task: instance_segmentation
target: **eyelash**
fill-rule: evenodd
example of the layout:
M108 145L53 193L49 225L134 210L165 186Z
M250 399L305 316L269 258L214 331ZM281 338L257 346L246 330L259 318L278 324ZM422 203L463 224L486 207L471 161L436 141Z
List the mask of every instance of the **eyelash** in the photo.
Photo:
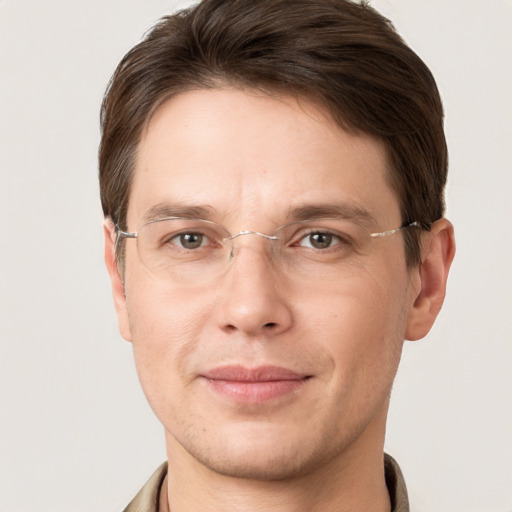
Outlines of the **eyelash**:
M314 223L310 226L300 226L301 221L291 236L286 235L286 231L276 230L277 237L280 233L287 238L281 242L283 248L302 249L320 254L325 254L345 250L353 246L354 242L351 236L332 228ZM162 236L159 241L154 240L158 246L163 247L167 246L179 252L195 252L219 248L224 245L226 238L230 236L228 232L222 233L205 229L201 225ZM194 240L194 237L202 237L202 240Z
M312 235L319 235L330 236L337 239L337 243L327 249L330 249L339 245L350 245L351 242L349 238L333 230L325 229L320 229L316 228L310 230L306 233L294 236L292 240L297 240L290 245L296 245L298 244Z
M313 235L320 235L334 238L329 246L321 250L329 250L341 245L349 245L351 241L342 235L332 230L312 229L305 233L293 236L291 241L287 246L294 247L308 247L301 244ZM212 241L216 240L216 238L199 231L191 231L189 232L185 231L165 238L160 242L163 245L170 243L182 250L188 249L182 245L180 238L184 236L200 236L204 238L196 249L207 247ZM308 246L311 250L316 248ZM214 245L219 245L215 243Z

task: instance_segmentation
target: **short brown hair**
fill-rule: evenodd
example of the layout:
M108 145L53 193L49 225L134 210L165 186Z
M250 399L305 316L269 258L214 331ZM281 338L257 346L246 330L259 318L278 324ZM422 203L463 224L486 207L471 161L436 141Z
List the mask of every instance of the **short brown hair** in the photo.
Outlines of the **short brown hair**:
M204 0L196 6L161 19L142 41L123 58L110 81L101 109L102 136L99 153L99 167L101 198L104 215L124 229L131 181L141 134L152 113L167 97L191 89L206 89L227 85L318 98L342 128L355 133L369 134L383 141L388 153L388 179L399 198L403 224L418 221L427 228L444 214L443 196L447 172L447 150L443 127L443 108L434 78L425 64L403 41L389 21L364 2L359 4L348 0ZM420 230L410 229L405 232L407 261L410 266L420 262Z

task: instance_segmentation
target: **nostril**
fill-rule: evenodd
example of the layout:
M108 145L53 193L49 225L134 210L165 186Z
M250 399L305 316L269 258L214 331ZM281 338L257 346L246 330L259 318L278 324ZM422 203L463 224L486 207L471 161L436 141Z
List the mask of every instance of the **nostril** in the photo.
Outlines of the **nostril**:
M271 328L276 326L277 324L274 322L270 322L268 323L267 323L263 326L265 327L269 327Z

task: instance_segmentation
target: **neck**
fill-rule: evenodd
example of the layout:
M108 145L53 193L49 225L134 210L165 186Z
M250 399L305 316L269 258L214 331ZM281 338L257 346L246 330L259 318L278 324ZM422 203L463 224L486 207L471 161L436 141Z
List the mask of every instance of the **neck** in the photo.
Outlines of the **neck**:
M215 512L219 510L243 512L267 511L294 512L337 512L360 511L389 512L391 508L384 472L383 449L385 421L383 427L372 422L358 439L348 448L320 467L303 475L291 479L275 481L252 480L219 474L206 467L188 454L171 435L167 433L167 446L169 465L166 493L169 497L165 504L168 508L160 507L161 512Z

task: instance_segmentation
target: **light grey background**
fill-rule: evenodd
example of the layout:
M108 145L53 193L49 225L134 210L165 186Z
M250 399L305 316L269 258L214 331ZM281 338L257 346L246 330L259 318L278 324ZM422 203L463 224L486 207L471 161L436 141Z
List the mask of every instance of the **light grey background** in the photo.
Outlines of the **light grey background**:
M129 347L118 335L102 253L101 217L97 181L98 112L103 90L118 61L158 17L187 2L155 0L94 0L83 2L64 0L0 0L0 512L120 511L164 457L163 433L141 394ZM458 247L444 310L431 334L423 341L407 344L395 387L389 421L387 450L399 459L407 480L414 512L512 512L512 201L512 2L508 0L375 0L373 4L390 17L407 40L435 73L446 107L446 130L450 148L451 174L447 194L449 218L455 223Z

